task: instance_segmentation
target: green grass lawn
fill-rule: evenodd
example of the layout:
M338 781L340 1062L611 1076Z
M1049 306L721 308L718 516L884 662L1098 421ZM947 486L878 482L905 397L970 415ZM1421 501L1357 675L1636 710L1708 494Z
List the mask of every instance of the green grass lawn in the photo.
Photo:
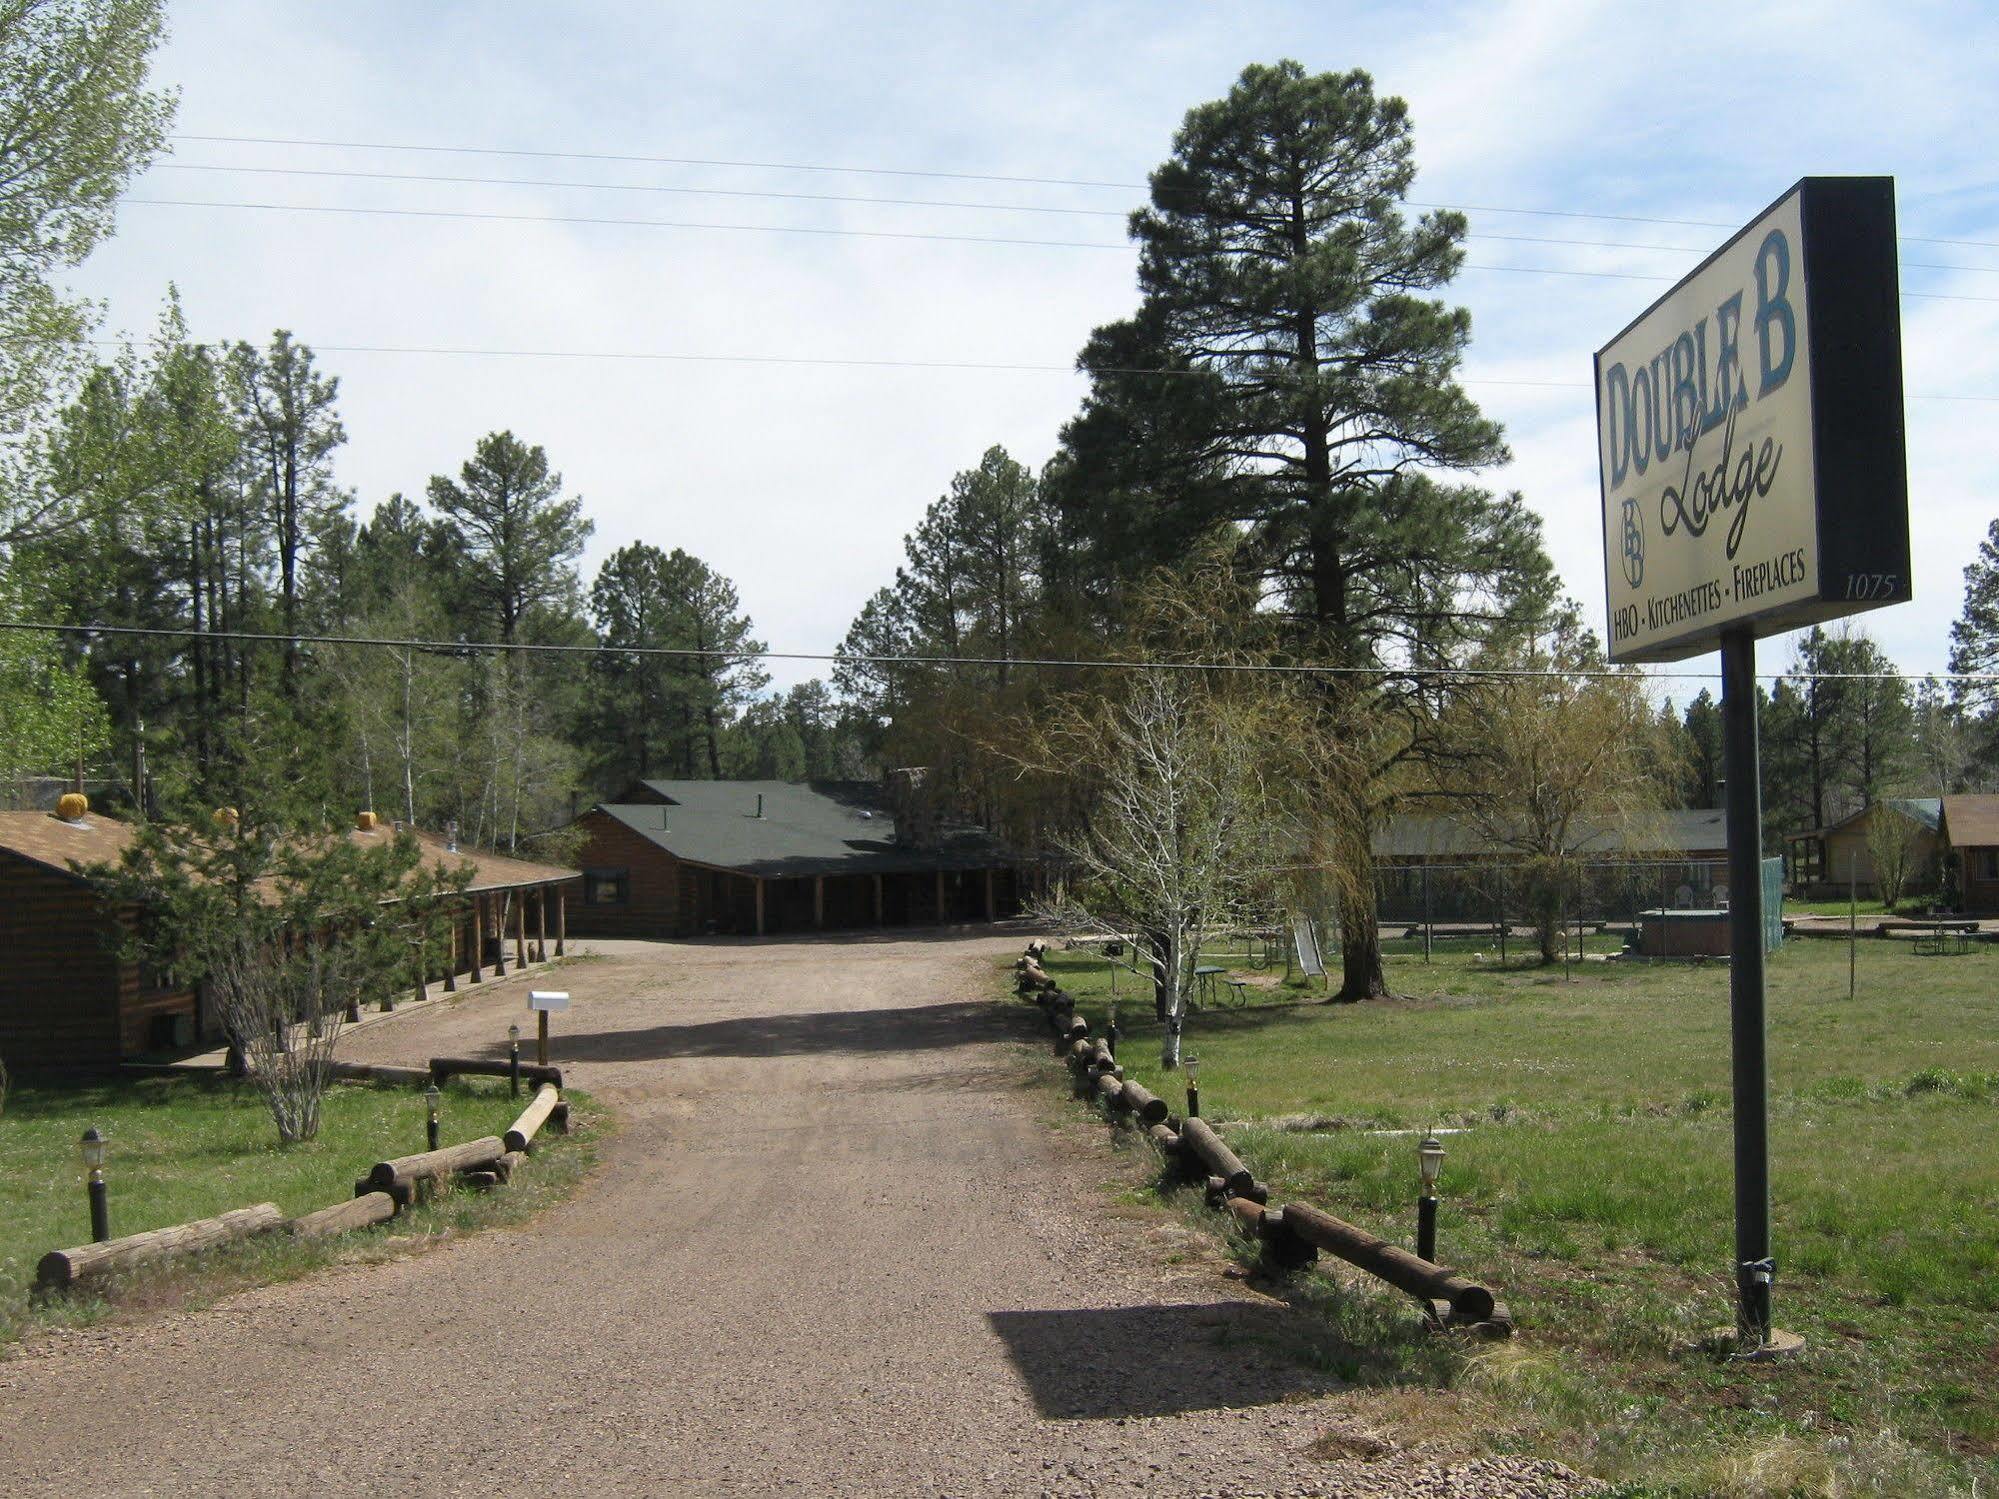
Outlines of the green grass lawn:
M1946 1492L1999 1482L1999 951L1928 959L1895 942L1861 944L1858 999L1848 1000L1844 944L1794 940L1769 965L1771 1140L1778 1324L1807 1336L1810 1352L1794 1367L1728 1365L1687 1350L1706 1328L1731 1322L1731 1111L1727 965L1578 963L1568 979L1560 966L1500 965L1491 940L1439 944L1426 964L1419 943L1390 943L1390 984L1408 998L1354 1006L1318 1005L1296 985L1273 987L1246 1009L1206 1009L1190 1017L1185 1048L1201 1060L1202 1107L1279 1199L1308 1200L1400 1242L1413 1238L1414 1137L1369 1131L1448 1127L1439 1258L1493 1284L1524 1330L1514 1345L1462 1361L1450 1382L1469 1429L1487 1443L1552 1452L1639 1492ZM1149 1000L1123 975L1120 1061L1179 1108L1181 1082L1160 1072ZM1110 974L1102 958L1057 951L1047 963L1100 1033ZM1381 1381L1433 1379L1434 1360L1413 1359Z
M318 1139L288 1148L279 1146L271 1117L254 1089L239 1081L193 1073L140 1077L72 1087L18 1086L8 1095L0 1122L0 1343L13 1339L39 1320L90 1320L122 1304L177 1299L308 1269L350 1250L351 1244L296 1244L275 1235L169 1270L143 1272L136 1283L113 1288L109 1301L91 1296L40 1302L31 1295L38 1260L45 1251L89 1241L89 1217L78 1143L85 1128L96 1126L108 1139L107 1179L113 1235L128 1235L267 1201L293 1216L352 1197L354 1183L376 1160L425 1149L426 1108L420 1089L340 1083L327 1091ZM455 1193L357 1239L399 1239L450 1232L532 1206L575 1179L589 1155L586 1148L545 1151L503 1191L493 1194ZM504 1131L525 1102L511 1097L504 1079L455 1080L444 1088L441 1138L446 1144Z

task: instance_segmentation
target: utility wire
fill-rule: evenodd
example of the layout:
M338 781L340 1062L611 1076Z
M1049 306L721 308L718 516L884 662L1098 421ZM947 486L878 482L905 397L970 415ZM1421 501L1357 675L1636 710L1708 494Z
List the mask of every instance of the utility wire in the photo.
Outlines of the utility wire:
M543 223L703 230L1017 246L1131 251L1129 241L1078 241L912 231L873 230L843 227L731 223L594 216L525 214L488 211L293 204L227 200L188 200L126 196L121 202L151 206L233 209L379 217L406 217L466 221ZM1680 278L1667 275L1594 269L1504 265L1466 261L1464 270L1672 283ZM1902 298L1999 303L1999 297L1903 291ZM1982 268L1930 267L1949 270Z
M477 155L535 159L593 161L832 174L885 176L1147 192L1151 185L1142 182L992 174L862 166L708 158L386 142L339 141L301 138L175 133L169 139L214 144L258 145L450 155ZM1725 230L1738 229L1739 223L1551 208L1465 204L1404 200L1409 208L1471 213L1488 213ZM1902 235L1903 242L1999 249L1999 241Z
M1101 670L1211 671L1243 674L1394 677L1436 681L1478 678L1628 680L1637 668L1593 668L1577 670L1518 668L1353 666L1313 663L1284 664L1201 661L980 657L630 646L622 645L447 640L114 625L102 623L75 624L0 619L0 629L86 637L99 635L255 644L319 645L403 649L450 655L493 654L614 655L648 658L784 661L930 667L1020 667ZM1927 681L1989 685L1999 682L1999 673L1915 673L1893 671L1865 673L1758 673L1757 681ZM1645 671L1637 674L1649 679L1720 680L1720 671Z
M1080 372L1074 364L1024 363L836 357L797 355L762 355L633 350L530 349L408 345L312 343L310 347L317 353L340 354L687 363L715 363L781 366L1075 374ZM1589 382L1467 377L1457 383L1473 386L1571 390L1592 390ZM1156 367L1104 367L1092 373L1192 377L1207 371ZM1905 400L1999 403L1999 395L1908 393ZM98 339L88 341L98 347L121 350L130 346L127 340Z
M554 179L383 172L311 168L243 166L208 163L161 162L154 170L456 185L526 187L829 203L866 206L921 207L996 212L1015 212L1125 219L1127 210L1067 206L835 194ZM1474 240L1585 248L1705 255L1707 246L1511 234L1473 230L1464 237ZM1902 261L1903 268L1999 274L1999 267Z

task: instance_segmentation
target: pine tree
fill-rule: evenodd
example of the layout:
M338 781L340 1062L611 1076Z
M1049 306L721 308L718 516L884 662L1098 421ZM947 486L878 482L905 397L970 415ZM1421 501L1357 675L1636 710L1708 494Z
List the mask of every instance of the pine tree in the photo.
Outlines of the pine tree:
M574 564L594 527L583 515L580 497L563 497L562 475L550 471L544 448L523 444L509 430L481 437L457 481L438 475L429 480L428 499L447 524L462 551L463 580L470 606L487 621L492 638L509 645L518 641L524 620L539 605L565 610L572 606L577 585Z
M1151 205L1132 216L1143 302L1133 320L1097 331L1081 360L1093 383L1083 414L1067 429L1057 488L1065 532L1105 538L1104 563L1176 562L1195 539L1226 526L1239 534L1242 560L1288 623L1295 654L1358 671L1327 683L1320 732L1346 741L1367 736L1377 773L1352 793L1345 819L1364 824L1384 811L1399 766L1425 749L1398 726L1422 718L1419 681L1407 671L1536 622L1552 600L1551 570L1521 499L1440 481L1437 474L1489 467L1507 458L1499 427L1481 414L1457 381L1470 315L1433 297L1460 268L1466 223L1459 213L1403 214L1415 170L1407 106L1376 94L1365 72L1311 75L1290 61L1247 69L1227 98L1192 109L1151 183ZM1344 904L1344 999L1385 993L1367 868L1358 868ZM1365 866L1367 837L1348 834L1341 842Z

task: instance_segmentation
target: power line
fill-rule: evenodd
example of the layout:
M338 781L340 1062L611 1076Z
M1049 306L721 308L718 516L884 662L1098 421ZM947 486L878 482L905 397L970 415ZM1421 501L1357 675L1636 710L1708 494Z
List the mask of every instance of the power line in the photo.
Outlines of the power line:
M86 637L105 635L133 638L402 649L452 655L488 654L617 655L645 658L785 661L895 666L1045 668L1093 670L1207 671L1246 674L1414 678L1422 680L1486 679L1630 680L1636 669L1599 668L1576 670L1526 668L1347 666L1318 663L1282 664L1204 661L983 657L628 646L604 644L535 643L282 633L0 619L0 629ZM1759 681L1928 681L1990 685L1999 682L1999 673L1917 673L1889 672L1769 672L1756 674ZM1720 671L1648 671L1635 674L1652 680L1720 680Z
M841 227L732 223L596 216L527 214L488 211L293 204L244 201L189 200L127 196L120 203L181 207L241 209L322 214L426 218L431 219L683 229L1059 248L1129 250L1125 241L1074 241L933 232L877 230Z
M488 211L293 204L229 200L192 200L128 197L121 202L151 206L230 209L380 217L406 217L463 221L567 224L785 234L1049 248L1072 248L1131 251L1128 241L1078 241L912 231L873 230L843 227L731 223L594 216L509 213ZM1466 261L1464 270L1672 283L1679 278L1668 275L1595 269L1505 265ZM1903 298L1999 303L1999 297L1903 291ZM1936 267L1942 269L1976 269L1981 268Z
M287 167L269 167L160 162L153 169L161 170L268 175L445 184L550 188L850 204L964 209L1124 219L1128 210L1013 203L999 203L768 190L581 181L558 179L487 177L421 173L402 173Z
M310 346L316 353L339 354L681 363L947 371L1080 374L1075 364L964 361L631 350L536 349L330 343L314 342ZM1474 377L1462 377L1458 383L1475 386L1571 390L1592 390L1589 382ZM1191 378L1206 371L1157 367L1102 367L1093 373ZM1999 403L1999 395L1917 393L1906 394L1905 400ZM101 348L125 349L130 341L99 339L89 341Z
M774 191L761 189L704 188L672 185L589 182L562 179L494 177L168 162L158 164L156 170L287 176L409 183L549 188L828 203L848 205L939 208L997 212L1017 212L1124 219L1126 210L1046 205ZM1703 255L1707 247L1685 245L1508 234L1472 229L1464 237L1473 240L1564 247ZM1904 261L1901 268L1992 274L1999 274L1999 267Z
M362 142L298 138L176 133L169 139L214 144L257 145L449 155L476 155L554 160L573 160L850 175L868 175L1147 192L1151 186L1143 182L961 172L848 165L470 146L450 146L401 142ZM1709 229L1735 230L1740 223L1568 209L1451 203L1405 200L1408 207L1442 211L1502 214ZM1999 241L1903 235L1902 241L1974 248L1999 248Z

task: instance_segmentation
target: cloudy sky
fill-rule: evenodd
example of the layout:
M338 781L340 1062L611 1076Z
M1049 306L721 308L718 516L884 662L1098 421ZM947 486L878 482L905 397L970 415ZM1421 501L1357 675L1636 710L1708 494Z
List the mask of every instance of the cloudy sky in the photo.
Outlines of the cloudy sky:
M1472 391L1507 426L1515 461L1487 481L1525 491L1571 590L1603 627L1590 355L1703 253L1805 173L1889 173L1899 182L1905 330L1916 603L1871 615L1867 625L1907 669L1941 668L1967 562L1999 505L1999 174L1990 146L1999 103L1999 14L1979 3L1682 5L1666 10L1545 0L1466 4L587 5L179 3L159 73L183 93L172 157L136 185L113 240L75 278L108 305L110 328L143 336L173 282L203 340L296 332L340 378L349 440L338 469L364 507L457 467L482 433L503 427L545 447L597 524L585 571L627 541L688 548L736 580L759 631L777 650L828 651L898 560L900 538L952 476L995 442L1038 466L1082 392L1069 366L1091 327L1129 312L1136 296L1121 220L1187 107L1225 92L1244 64L1292 56L1314 69L1364 68L1411 103L1420 173L1415 199L1471 209L1470 265L1453 292L1473 312ZM865 361L1030 366L1011 370L871 367Z

